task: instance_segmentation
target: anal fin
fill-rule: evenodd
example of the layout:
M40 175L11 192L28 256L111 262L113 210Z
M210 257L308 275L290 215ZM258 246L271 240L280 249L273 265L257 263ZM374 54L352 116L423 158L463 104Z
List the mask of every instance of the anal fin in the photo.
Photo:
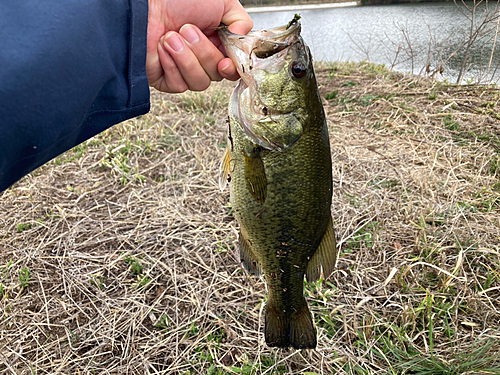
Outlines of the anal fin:
M318 280L321 276L321 270L323 273L325 279L332 273L335 266L337 254L335 235L333 227L332 218L330 217L325 234L318 248L309 261L306 270L306 277L309 282Z
M262 267L257 259L251 246L247 239L243 235L241 231L240 231L238 239L239 243L239 249L240 259L243 266L250 274L255 276L260 277L262 273Z

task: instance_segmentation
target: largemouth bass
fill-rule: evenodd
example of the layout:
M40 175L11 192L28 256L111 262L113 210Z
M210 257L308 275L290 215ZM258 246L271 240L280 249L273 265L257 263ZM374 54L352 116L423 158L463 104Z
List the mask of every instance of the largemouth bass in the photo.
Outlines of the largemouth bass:
M332 180L332 167L328 133L325 116L314 72L311 53L300 35L300 23L297 16L286 26L251 32L245 36L234 34L224 27L219 30L220 37L228 55L236 65L241 78L230 99L228 147L222 162L219 182L222 190L230 180L230 200L234 214L240 226L239 249L242 265L253 275L264 275L269 294L265 314L265 339L268 346L275 347L315 348L317 344L316 333L311 314L303 294L304 274L309 282L317 280L323 274L325 278L333 271L336 258L336 245L331 216Z

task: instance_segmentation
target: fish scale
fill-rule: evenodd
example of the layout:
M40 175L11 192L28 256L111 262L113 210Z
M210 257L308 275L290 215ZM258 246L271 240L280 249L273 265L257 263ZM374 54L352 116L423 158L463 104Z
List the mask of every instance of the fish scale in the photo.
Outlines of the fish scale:
M288 28L284 26L264 31L253 31L247 36L238 36L223 28L219 33L228 54L239 68L242 80L233 93L229 108L229 146L222 163L220 181L222 189L230 179L230 200L240 228L239 243L240 257L245 268L253 275L263 274L268 288L269 296L266 307L265 337L267 345L278 347L315 348L317 344L315 328L303 292L304 275L310 281L318 280L322 273L326 277L332 272L336 257L336 247L330 208L332 195L332 166L327 126L309 50L300 36L300 23L295 19ZM258 55L252 52L258 48Z

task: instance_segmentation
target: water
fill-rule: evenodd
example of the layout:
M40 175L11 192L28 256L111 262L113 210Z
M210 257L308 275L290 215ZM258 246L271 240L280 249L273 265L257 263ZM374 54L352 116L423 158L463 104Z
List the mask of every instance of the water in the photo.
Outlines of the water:
M415 3L413 4L402 4L340 8L301 11L304 38L311 48L315 60L332 61L344 60L359 61L367 59L373 62L390 66L397 70L416 74L425 73L427 66L431 75L434 71L437 78L456 81L464 58L465 47L459 48L467 39L466 35L470 32L471 23L454 3ZM490 60L498 18L494 18L487 25L488 34L478 39L471 51L462 82L475 82L500 81L500 41L498 39L491 65ZM285 12L251 13L255 29L260 29L283 25L292 19L294 11ZM486 14L493 16L498 15L498 8L494 14L496 3L491 2L489 6L479 6L476 13L476 27L480 25ZM440 66L443 66L443 71L439 74ZM470 16L469 12L462 7L466 14Z

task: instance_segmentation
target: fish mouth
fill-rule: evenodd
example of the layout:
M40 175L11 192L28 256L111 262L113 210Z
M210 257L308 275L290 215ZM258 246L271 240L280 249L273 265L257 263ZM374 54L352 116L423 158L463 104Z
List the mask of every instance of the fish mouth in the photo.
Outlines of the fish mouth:
M227 54L235 64L241 79L233 92L230 103L231 112L239 121L248 137L255 143L267 149L280 151L285 148L290 146L290 142L273 133L273 124L282 117L290 114L286 112L281 112L264 103L259 94L258 83L253 73L259 70L263 70L269 73L277 73L282 70L287 62L286 55L299 39L301 27L299 22L295 19L287 25L265 30L252 31L247 35L241 35L230 32L226 26L219 27L219 35Z
M264 30L252 30L246 35L241 35L233 33L225 26L219 27L218 32L227 54L235 64L239 74L249 87L251 83L251 73L252 69L281 70L274 65L277 61L273 61L273 66L264 60L272 56L286 54L286 50L296 42L300 35L301 27L300 23L295 19L287 25ZM277 58L272 60L279 60Z

